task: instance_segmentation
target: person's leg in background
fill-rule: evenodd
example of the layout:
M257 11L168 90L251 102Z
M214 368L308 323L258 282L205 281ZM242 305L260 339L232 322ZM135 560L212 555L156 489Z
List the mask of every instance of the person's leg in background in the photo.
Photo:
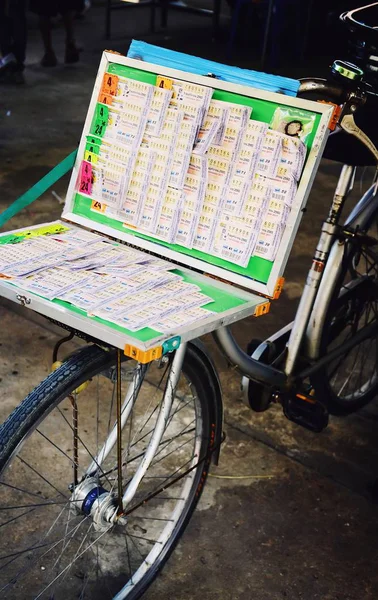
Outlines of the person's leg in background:
M51 18L57 15L57 0L30 0L30 10L39 16L39 24L44 50L44 54L41 61L41 65L45 67L53 67L57 65L57 60L52 43L52 27Z
M51 17L48 15L39 15L39 25L43 43L44 47L44 54L41 61L41 65L45 67L55 67L57 64L57 58L54 51L52 43L52 28Z
M58 61L53 47L52 38L52 24L51 19L59 13L62 17L66 35L66 40L65 63L74 63L79 61L79 51L76 45L74 33L74 18L76 10L82 8L82 0L31 0L31 10L39 15L39 22L41 34L44 46L44 55L40 64L45 67L55 67Z
M67 2L63 0L60 4L59 12L61 12L66 34L65 63L70 64L78 62L80 58L79 50L76 44L74 29L74 21L77 10L81 8L82 4L80 0L78 2L72 1Z
M23 73L25 60L27 35L26 14L26 0L0 0L0 47L2 58L0 65L0 80L15 83L24 83Z

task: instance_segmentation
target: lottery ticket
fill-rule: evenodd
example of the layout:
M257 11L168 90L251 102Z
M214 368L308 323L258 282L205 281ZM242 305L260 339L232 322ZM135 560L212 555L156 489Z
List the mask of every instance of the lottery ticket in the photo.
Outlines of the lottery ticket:
M228 182L231 175L231 162L226 159L220 159L209 156L208 159L208 178L209 182L216 183L222 186L227 186Z
M289 178L285 180L279 180L275 179L270 181L271 193L272 198L276 200L285 202L287 206L291 207L297 191L297 186L295 181L293 178Z
M268 221L269 219L278 220L281 224L282 227L286 223L288 216L290 212L290 209L285 202L277 200L272 197L268 202L266 207L265 216Z
M53 239L59 242L63 242L67 243L71 245L76 245L89 244L100 241L103 238L98 234L93 233L84 229L73 228L68 231L61 233L57 235L53 235L48 239Z
M239 215L243 206L252 183L250 178L236 174L234 168L234 172L229 181L225 194L225 199L223 205L223 210L232 214Z
M248 220L241 218L223 214L219 219L215 231L213 244L211 249L211 253L240 266L245 267L247 266L255 244L258 232L255 229L253 220Z
M261 225L253 255L263 258L270 261L274 260L276 255L283 232L282 224L280 218L264 218Z
M211 202L207 202L207 196L206 196L198 222L193 242L193 246L194 248L203 252L208 252L212 246L215 229L219 216L219 211L216 205L212 204Z
M122 202L121 206L123 217L126 223L133 226L137 226L140 222L143 213L144 207L149 189L154 166L157 158L157 153L148 148L140 148L138 152L132 176L127 190Z
M114 299L108 299L104 302L93 309L92 308L91 314L109 320L113 320L114 317L118 318L118 316L126 316L132 313L158 301L164 298L164 286L151 289L147 291L136 293L132 295L125 296Z
M223 144L225 132L230 112L230 108L228 107L228 103L211 99L210 103L206 117L212 119L216 119L219 123L217 132L213 140L213 144L219 146Z
M233 151L222 146L211 145L208 151L207 155L209 159L222 160L232 161L234 159L234 155Z
M97 289L92 287L86 288L85 285L79 289L74 289L71 294L67 294L62 297L62 299L90 313L98 306L107 301L116 299L120 297L128 297L137 292L137 285L131 286L127 280L123 281L115 278L112 283L108 283L105 285L100 285ZM98 275L99 280L100 282L103 275Z
M179 216L175 239L176 243L189 248L193 247L194 240L205 196L206 188L206 182L199 177L187 175L183 192L184 201Z
M205 154L208 150L210 146L214 141L221 123L220 119L214 118L207 116L203 121L202 125L199 130L194 146L193 152L201 155Z
M173 264L167 261L157 258L153 257L146 259L146 257L144 254L144 258L142 261L138 261L137 266L141 265L145 269L161 271L170 270L174 268Z
M41 273L28 277L22 280L22 287L28 290L44 297L50 300L57 298L59 294L63 293L76 286L80 283L81 284L86 280L82 273L76 273L68 269L58 267L45 270Z
M61 252L62 244L54 240L38 238L32 238L15 244L0 245L0 272L9 276L19 276L41 268L43 265L48 266L56 262L56 259L61 260Z
M114 101L117 105L122 107L125 112L130 110L130 106L138 106L146 112L148 112L154 93L154 86L146 83L124 77L118 76L118 79L116 91L114 95ZM104 79L107 75L105 73Z
M110 265L104 265L98 266L93 269L96 273L100 273L122 279L127 279L133 275L137 274L145 269L144 265L139 263L135 263L128 265L117 265L117 263L114 263Z
M145 133L152 136L160 136L162 131L167 114L168 107L172 97L173 91L164 88L154 87L152 100L149 109L146 126Z
M207 181L208 171L208 163L207 156L203 156L199 155L191 154L190 159L189 166L187 171L188 175L194 176L203 180L203 181Z
M85 298L89 294L93 294L104 288L108 288L117 281L112 275L94 273L86 279L83 283L67 291L59 291L56 297L82 308L85 308L88 303Z
M242 215L246 218L250 219L254 219L256 223L259 223L262 219L265 213L266 207L269 200L265 197L256 195L249 195L249 196L243 206Z
M149 185L148 192L144 200L143 205L138 222L138 228L149 233L155 233L162 209L161 194L160 188L155 185Z
M243 130L239 128L227 126L225 130L224 139L222 144L222 148L230 150L235 156L239 150L243 137Z
M87 244L70 247L62 249L61 254L61 260L68 264L79 259L86 258L90 258L94 257L97 253L101 253L103 250L107 250L109 247L114 245L114 242L99 238L99 240L94 243L87 245Z
M212 88L189 82L177 80L173 80L173 93L172 100L173 102L188 103L205 107L207 111L209 106L213 92Z
M225 190L224 186L220 183L212 182L214 181L209 181L206 188L204 203L207 205L213 205L218 211L222 210L223 206L224 196Z
M175 240L178 226L180 213L184 199L184 195L182 191L171 188L168 188L167 192L163 201L160 214L157 225L156 234L159 238L171 243Z
M131 105L127 112L123 112L109 109L108 118L103 136L105 140L112 140L118 142L134 149L139 147L144 132L147 119L147 115L141 108L136 105Z
M176 233L175 243L185 247L191 248L193 245L194 238L199 217L198 213L192 209L187 208L186 209L184 205L180 213L179 220Z
M262 146L263 140L268 128L267 124L251 120L249 120L242 138L236 159L235 169L234 171L236 175L247 177L251 177L255 169L259 154Z
M124 101L126 107L128 103L136 103L142 105L148 104L148 102L153 98L154 86L140 81L106 72L103 77L99 99L103 96L112 96L116 99Z
M268 130L264 139L259 155L256 166L256 172L269 177L273 177L276 172L278 162L281 154L282 146L282 134L276 131Z
M227 127L244 130L252 113L252 107L250 107L233 103L228 103L229 113L227 124Z
M120 163L127 166L133 158L133 154L130 148L121 144L111 143L98 137L89 135L87 138L87 142L85 148L85 160L94 163L99 159Z
M295 181L299 181L306 156L306 146L301 140L282 134L282 144L280 156L274 176L281 179L286 180L293 178Z
M178 189L182 189L184 185L186 175L188 171L191 156L196 134L196 125L190 122L184 120L181 125L176 142L171 170L171 174L169 180L169 185Z

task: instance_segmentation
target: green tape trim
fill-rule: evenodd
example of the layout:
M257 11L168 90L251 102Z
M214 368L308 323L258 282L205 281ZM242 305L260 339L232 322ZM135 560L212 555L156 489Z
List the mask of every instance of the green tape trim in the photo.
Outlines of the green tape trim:
M77 152L77 150L75 150L70 154L25 193L9 206L0 216L0 227L4 226L7 222L24 208L30 205L42 195L63 176L72 169L75 163Z
M153 73L144 71L131 67L114 63L110 63L108 67L107 72L119 76L124 77L138 81L151 84L152 85L156 85L157 75Z

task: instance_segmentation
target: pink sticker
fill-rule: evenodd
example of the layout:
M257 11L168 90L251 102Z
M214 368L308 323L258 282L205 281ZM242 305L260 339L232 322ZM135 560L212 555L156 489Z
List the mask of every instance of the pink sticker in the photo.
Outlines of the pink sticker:
M86 161L82 161L81 165L79 183L79 191L87 195L91 195L92 191L92 164Z

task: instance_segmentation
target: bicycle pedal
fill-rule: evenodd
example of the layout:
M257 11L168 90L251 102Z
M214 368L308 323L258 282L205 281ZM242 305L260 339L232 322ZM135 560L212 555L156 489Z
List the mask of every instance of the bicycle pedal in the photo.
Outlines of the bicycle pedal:
M284 415L290 420L314 432L320 432L328 426L328 412L325 406L318 401L310 394L299 392L296 395L286 397L283 403Z

